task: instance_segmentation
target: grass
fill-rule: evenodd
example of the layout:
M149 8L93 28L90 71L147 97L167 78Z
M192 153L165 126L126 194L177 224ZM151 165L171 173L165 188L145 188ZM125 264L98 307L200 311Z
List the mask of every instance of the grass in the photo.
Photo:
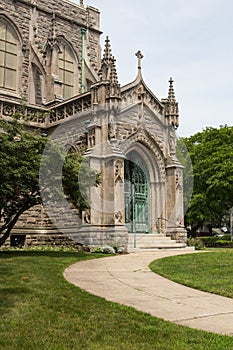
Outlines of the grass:
M222 250L213 250L213 251L195 254L170 257L154 261L150 264L150 268L155 272L174 281L187 286L209 292L232 298L233 298L233 249Z
M22 251L14 252L0 252L0 349L15 350L69 350L73 349L98 350L189 350L233 350L233 338L187 328L170 323L137 311L132 308L124 307L89 294L70 284L64 279L63 274L65 267L79 260L92 258L97 256L85 253L59 252L36 252Z

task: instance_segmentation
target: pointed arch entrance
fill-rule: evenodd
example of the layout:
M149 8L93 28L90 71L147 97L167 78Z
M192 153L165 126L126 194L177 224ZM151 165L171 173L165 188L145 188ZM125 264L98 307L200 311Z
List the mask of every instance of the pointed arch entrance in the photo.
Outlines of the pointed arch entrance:
M149 176L148 171L144 162L140 155L136 152L132 151L128 155L124 165L125 173L125 221L127 229L131 233L145 233L149 231L149 202Z

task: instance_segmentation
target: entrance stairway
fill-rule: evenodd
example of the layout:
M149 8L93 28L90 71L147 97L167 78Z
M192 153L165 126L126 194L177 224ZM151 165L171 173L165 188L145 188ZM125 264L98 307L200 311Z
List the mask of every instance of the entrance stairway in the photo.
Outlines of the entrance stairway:
M176 241L162 234L135 234L129 233L128 240L128 252L132 252L144 250L166 249L176 249L185 248L187 244L183 243L179 243Z

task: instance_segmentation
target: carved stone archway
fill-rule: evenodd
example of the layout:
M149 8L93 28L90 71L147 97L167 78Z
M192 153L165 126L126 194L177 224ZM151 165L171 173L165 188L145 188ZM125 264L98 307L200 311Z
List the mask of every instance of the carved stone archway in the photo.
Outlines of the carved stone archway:
M134 163L140 162L139 167L145 175L147 179L147 189L145 188L147 195L143 198L142 194L142 201L144 200L145 209L144 226L147 232L152 232L156 230L158 218L162 217L166 217L166 212L167 208L166 203L166 173L165 162L166 160L161 150L158 145L150 136L146 131L139 130L121 144L121 149L127 159L128 159ZM129 219L127 215L129 215L129 210L127 207L127 196L129 196L129 188L127 193L125 195L126 207L126 224ZM132 210L135 210L134 205L131 204L131 219L136 217L137 213L132 213ZM141 232L140 228L137 229L137 221L135 221L136 226L131 225L130 231L133 227L135 232ZM126 167L129 166L125 161L125 171L128 171ZM134 162L132 155L139 160ZM149 228L146 228L146 223L148 219L147 227ZM126 173L125 178L129 177ZM149 213L145 213L147 209ZM140 172L137 168L136 170Z

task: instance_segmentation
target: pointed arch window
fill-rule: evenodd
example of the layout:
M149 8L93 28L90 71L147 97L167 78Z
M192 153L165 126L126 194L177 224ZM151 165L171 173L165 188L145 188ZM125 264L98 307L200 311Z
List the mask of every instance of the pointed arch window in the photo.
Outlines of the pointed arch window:
M75 61L74 56L70 48L65 43L61 43L60 48L61 49L59 55L59 80L61 81L62 85L62 94L64 99L67 99L74 96L74 81Z
M4 21L0 21L0 88L2 88L13 91L16 91L17 67L18 45L18 40L16 35L11 27L8 23Z

